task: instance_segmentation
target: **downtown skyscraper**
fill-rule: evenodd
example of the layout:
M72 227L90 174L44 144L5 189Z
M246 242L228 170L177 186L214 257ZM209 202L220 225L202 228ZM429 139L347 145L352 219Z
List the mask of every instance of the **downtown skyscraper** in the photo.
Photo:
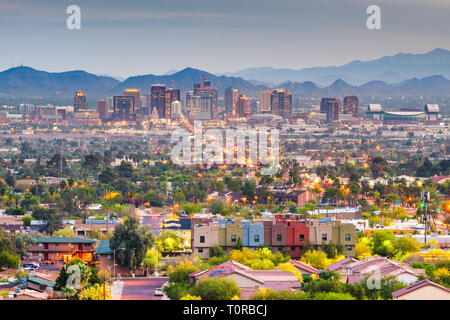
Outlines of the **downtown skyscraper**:
M271 97L271 113L280 116L284 119L286 119L290 121L292 113L292 97L289 90L285 89L277 89L272 92Z

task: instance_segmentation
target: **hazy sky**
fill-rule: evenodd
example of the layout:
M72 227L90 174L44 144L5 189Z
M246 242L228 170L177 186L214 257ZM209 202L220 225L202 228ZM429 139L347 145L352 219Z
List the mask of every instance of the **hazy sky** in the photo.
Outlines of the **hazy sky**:
M277 68L300 68L324 65L341 65L356 59L368 60L398 53L423 53L438 47L450 49L450 0L123 0L0 0L0 71L19 64L53 72L79 69L98 74L107 74L125 77L132 75L153 73L160 74L173 69L180 69L189 66L215 73L235 71L250 67L269 66ZM381 7L382 30L368 30L366 26L366 7L374 3ZM81 30L67 30L66 25L66 7L74 3L81 7Z

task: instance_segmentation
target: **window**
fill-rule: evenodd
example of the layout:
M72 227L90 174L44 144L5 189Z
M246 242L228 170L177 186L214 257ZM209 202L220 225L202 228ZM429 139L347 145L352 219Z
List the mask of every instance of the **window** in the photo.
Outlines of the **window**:
M278 251L282 251L283 249L283 247L279 247L278 250Z
M291 251L295 251L296 249L295 245L294 247L293 245L291 248Z
M277 241L282 241L282 235L281 234L277 234Z
M327 234L322 234L322 239L323 241L327 241Z
M290 226L290 222L288 222L288 226Z
M232 235L231 237L231 241L234 242L236 242L236 235Z
M350 234L346 234L345 237L345 241L350 241Z
M304 235L302 234L300 234L299 239L300 241L304 241Z
M259 242L259 235L254 235L254 242Z
M352 251L352 246L346 246L346 250L348 251Z
M205 243L205 236L200 236L200 243Z
M198 248L198 252L201 253L203 252L203 248Z

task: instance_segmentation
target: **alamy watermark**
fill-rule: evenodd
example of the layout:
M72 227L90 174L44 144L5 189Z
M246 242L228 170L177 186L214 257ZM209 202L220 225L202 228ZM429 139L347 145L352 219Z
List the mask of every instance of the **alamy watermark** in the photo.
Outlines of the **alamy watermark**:
M381 10L379 6L377 5L371 5L367 7L366 12L366 13L370 15L367 19L366 21L366 25L369 30L377 30L381 29Z
M194 121L194 130L193 135L187 130L179 128L172 132L171 142L176 143L171 153L172 163L183 165L203 164L210 165L215 164L220 165L224 164L229 165L237 164L261 167L261 175L273 175L278 171L279 165L279 130L275 129L262 128L242 130L230 129L223 130L219 129L211 129L203 130L203 126L201 121Z
M66 21L66 25L69 30L80 30L81 28L81 8L77 5L71 5L67 7L66 12L69 16Z

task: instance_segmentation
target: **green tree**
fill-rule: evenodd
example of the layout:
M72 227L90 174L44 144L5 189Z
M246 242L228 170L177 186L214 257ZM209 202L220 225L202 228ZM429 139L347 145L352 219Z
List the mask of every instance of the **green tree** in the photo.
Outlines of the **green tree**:
M210 209L211 213L216 214L221 214L223 213L225 209L225 205L220 201L215 201L210 204Z
M61 290L66 287L69 287L77 285L78 280L80 287L84 287L88 282L91 276L91 269L85 265L84 261L78 258L64 264L60 270L60 273L58 277L55 282L55 290ZM79 274L79 279L73 278L68 278L74 273ZM74 280L74 283L68 283L69 280ZM70 266L76 266L77 269L70 268Z
M373 253L379 255L388 257L392 257L394 253L395 236L393 232L389 230L382 230L375 232L370 240L370 244Z
M394 249L402 254L419 252L420 250L420 245L415 238L414 238L410 235L406 235L408 236L402 236L395 240L394 245Z
M154 234L139 225L139 221L135 215L131 214L125 218L123 223L115 227L113 236L110 240L110 247L112 251L119 248L123 248L126 250L117 250L116 255L116 259L121 266L125 266L131 268L135 268L141 266L148 249L152 247L155 240Z
M175 232L169 231L165 231L157 238L155 243L158 248L162 254L166 254L171 252L180 251L182 248L182 238Z
M14 268L14 269L18 268L20 263L20 259L19 256L9 252L5 251L1 251L0 254L0 269L3 268Z

